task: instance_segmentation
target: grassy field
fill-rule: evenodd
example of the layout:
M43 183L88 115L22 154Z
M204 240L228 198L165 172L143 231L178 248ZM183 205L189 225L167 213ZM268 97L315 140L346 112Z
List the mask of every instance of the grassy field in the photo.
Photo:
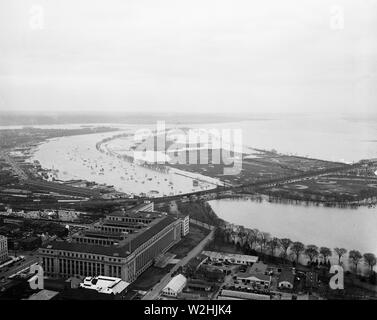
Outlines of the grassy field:
M138 277L136 281L130 286L130 290L138 290L147 291L150 289L160 281L170 270L171 266L170 267L169 265L164 268L159 268L152 266L145 271L142 275Z
M169 252L175 254L177 259L180 259L184 257L208 235L210 231L209 230L196 225L191 223L190 226L190 230L189 234L178 243L169 250Z
M215 251L219 252L235 254L244 254L244 252L239 248L233 244L229 243L219 242L215 241L211 241L206 247L205 250L211 251Z
M320 170L333 168L339 166L339 163L320 160L296 156L289 156L261 150L255 150L255 152L249 155L243 154L242 169L240 173L236 175L230 175L224 176L224 167L234 166L233 164L226 166L222 164L215 164L211 163L212 159L211 156L203 160L208 160L208 164L182 164L170 165L183 170L200 173L209 176L217 178L228 183L239 184L252 183L263 180L270 179L280 178L297 174L304 173L315 170ZM190 153L196 153L196 151L190 151Z
M347 196L355 199L362 198L368 195L377 196L377 181L368 179L364 177L348 177L328 176L316 179L312 179L296 183L288 184L278 188L271 188L269 192L276 193L287 193L301 197L308 195L312 195L329 198L339 196Z

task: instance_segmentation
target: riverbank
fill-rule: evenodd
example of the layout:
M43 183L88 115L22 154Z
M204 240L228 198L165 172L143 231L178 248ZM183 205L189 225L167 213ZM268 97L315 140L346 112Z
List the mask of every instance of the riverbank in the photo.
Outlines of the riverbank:
M252 199L212 200L209 203L215 215L236 230L245 228L250 229L257 229L263 232L269 233L272 237L287 238L307 244L311 244L321 247L328 247L333 248L338 247L350 250L358 250L361 252L369 252L377 254L377 236L375 232L375 227L377 224L377 215L374 209L363 207L355 209L332 208L316 206L290 205L278 203L271 203L262 198L258 198L258 200ZM342 260L345 266L348 266L348 257L345 255ZM337 262L337 257L333 255L332 262Z

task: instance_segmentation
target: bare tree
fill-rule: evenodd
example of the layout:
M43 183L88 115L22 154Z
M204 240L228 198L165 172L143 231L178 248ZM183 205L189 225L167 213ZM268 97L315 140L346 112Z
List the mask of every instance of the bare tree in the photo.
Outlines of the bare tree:
M359 263L362 258L362 255L359 251L355 250L351 250L349 253L349 259L351 260L355 267L355 271L357 274L357 268Z
M287 252L292 243L292 241L288 238L282 238L284 239L280 239L280 243L282 248L283 248L283 257L286 258L287 258Z
M245 230L241 230L240 232L239 230L238 236L240 240L240 245L243 246L247 241L247 232Z
M247 238L248 244L251 250L252 248L253 250L253 245L257 243L258 241L259 230L255 229L251 229L253 230L248 230Z
M272 238L269 242L268 240L268 245L271 250L272 257L273 255L274 257L275 250L281 246L280 244L280 240L277 238L276 237Z
M308 256L309 259L311 263L312 263L315 258L318 257L319 253L318 251L318 247L314 245L308 245L306 249L305 250L305 255Z
M324 260L325 264L327 261L328 257L331 257L332 256L332 252L330 248L325 247L321 247L319 251L319 252L322 256Z
M365 263L369 266L371 275L373 272L373 267L376 265L377 261L376 256L372 253L366 253L363 255Z
M295 254L296 260L296 264L297 262L298 264L299 258L301 254L305 249L305 247L303 243L299 242L293 242L291 247L291 251Z
M258 238L258 242L260 246L261 252L261 253L263 252L270 237L270 234L266 232L260 232Z
M344 248L334 248L334 250L338 256L338 262L340 266L341 263L341 259L343 255L347 253L347 250Z

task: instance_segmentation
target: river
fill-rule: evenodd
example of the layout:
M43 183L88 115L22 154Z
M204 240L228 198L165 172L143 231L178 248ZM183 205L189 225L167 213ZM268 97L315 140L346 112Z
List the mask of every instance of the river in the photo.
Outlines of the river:
M221 200L211 202L214 211L223 219L233 223L259 229L278 237L287 237L308 244L331 247L344 247L349 250L356 249L362 252L372 252L377 254L377 209L369 209L365 207L353 209L328 208L313 206L261 203L245 200ZM357 161L361 159L377 157L377 128L374 121L322 116L302 116L282 117L273 116L264 118L233 123L184 125L188 127L210 129L241 129L244 146L265 149L275 149L279 152L302 155L321 159L345 162ZM96 142L115 133L106 133L53 139L39 146L32 159L39 160L43 168L58 169L58 178L63 180L72 179L85 179L113 185L120 191L137 194L144 193L154 190L159 192L158 196L183 193L201 189L214 188L210 183L200 183L198 187L193 187L192 179L178 175L168 175L132 165L98 152L95 147ZM117 125L123 130L135 130L139 126ZM103 173L99 172L98 168L104 168ZM149 128L156 128L152 124Z
M231 223L266 232L279 238L289 238L294 241L300 241L307 245L313 244L319 247L324 246L331 248L342 247L348 250L358 250L363 253L371 252L377 255L377 208L360 207L356 209L334 208L322 207L324 206L272 203L265 201L260 202L253 200L247 199L232 200L234 199L210 200L210 205L219 218Z

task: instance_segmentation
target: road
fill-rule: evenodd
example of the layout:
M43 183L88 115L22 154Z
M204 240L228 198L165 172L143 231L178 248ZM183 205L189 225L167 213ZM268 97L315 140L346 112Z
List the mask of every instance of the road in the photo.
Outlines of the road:
M213 229L203 240L182 259L171 269L169 273L162 278L159 283L158 283L144 296L142 300L156 300L162 290L169 282L172 279L171 274L175 272L178 268L187 264L190 260L196 256L201 252L202 252L207 243L212 240L214 235L215 229Z
M33 264L38 262L39 261L37 257L33 255L31 256L25 256L25 260L20 263L21 262L16 263L13 267L9 268L5 267L0 270L0 278L5 278L5 282L0 282L0 287L5 285L9 282L8 277L18 272L28 268Z
M0 154L0 158L3 158L11 167L14 173L22 180L27 180L28 178L27 174L24 171L19 165L16 161L7 154L3 152L1 153Z

